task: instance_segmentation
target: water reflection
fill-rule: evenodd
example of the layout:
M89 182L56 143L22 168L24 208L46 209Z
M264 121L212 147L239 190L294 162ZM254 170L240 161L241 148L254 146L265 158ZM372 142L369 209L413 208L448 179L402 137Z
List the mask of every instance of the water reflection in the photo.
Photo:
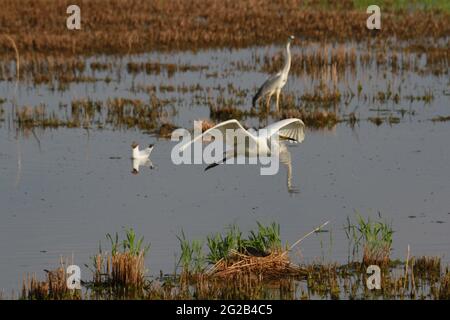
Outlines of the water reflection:
M154 166L151 160L149 159L132 159L132 169L131 173L135 175L139 174L140 167L146 167L153 170Z
M286 166L287 172L287 179L286 181L287 185L287 189L290 194L294 194L299 193L299 190L297 186L292 183L292 165L291 154L287 146L283 143L282 144L281 142L280 147L279 159L282 164Z

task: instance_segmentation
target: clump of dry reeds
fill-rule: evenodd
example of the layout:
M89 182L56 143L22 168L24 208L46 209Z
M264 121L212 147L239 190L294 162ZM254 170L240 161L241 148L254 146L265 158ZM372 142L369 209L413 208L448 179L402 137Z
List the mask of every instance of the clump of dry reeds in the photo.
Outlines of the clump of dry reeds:
M36 300L46 300L81 299L81 294L79 290L69 289L67 285L67 274L65 269L66 263L65 265L61 259L60 265L61 266L54 270L45 270L46 274L46 279L42 281L38 280L36 274L29 275L29 273L23 281L22 286L21 299Z
M450 271L447 267L447 269L444 275L442 276L440 285L439 290L439 299L444 299L449 300L450 298Z
M143 288L145 281L145 274L146 270L144 265L145 259L145 252L141 251L136 254L128 252L117 252L111 255L103 256L99 254L95 257L96 263L96 272L94 275L94 281L100 283L103 281L115 287L132 288ZM102 270L104 263L106 263L106 269ZM106 276L106 281L103 277Z
M225 278L231 277L237 274L244 273L252 274L253 276L268 279L278 279L282 277L294 276L299 277L305 271L290 261L288 251L279 250L271 252L265 256L256 256L248 253L244 253L233 250L228 258L219 260L209 271L214 276Z
M142 237L138 239L133 229L125 229L125 238L120 242L117 232L114 237L109 234L107 236L111 243L111 254L100 252L93 258L93 281L87 285L93 290L94 295L101 296L105 295L109 296L125 298L135 298L143 295L143 291L149 282L146 279L145 257L150 246L144 246L143 242L144 238Z
M423 256L421 257L416 257L413 262L414 268L414 272L415 278L422 279L439 279L441 272L441 258L432 256Z

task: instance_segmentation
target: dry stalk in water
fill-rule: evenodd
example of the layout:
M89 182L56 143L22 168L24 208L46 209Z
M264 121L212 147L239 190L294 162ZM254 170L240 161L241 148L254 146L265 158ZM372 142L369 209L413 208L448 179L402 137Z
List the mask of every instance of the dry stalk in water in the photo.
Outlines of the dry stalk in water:
M16 43L12 37L6 34L5 33L5 38L11 43L15 51L16 61L16 80L18 83L20 76L20 62L19 51L17 47Z

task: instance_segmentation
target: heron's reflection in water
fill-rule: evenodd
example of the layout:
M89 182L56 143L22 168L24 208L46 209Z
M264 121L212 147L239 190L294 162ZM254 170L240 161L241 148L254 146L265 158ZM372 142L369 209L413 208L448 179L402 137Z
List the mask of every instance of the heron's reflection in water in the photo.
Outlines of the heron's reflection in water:
M132 159L132 169L131 173L135 175L139 174L140 167L146 167L152 169L155 167L150 159Z
M280 143L280 151L279 156L280 162L286 166L287 170L287 188L289 193L291 194L295 194L300 192L297 186L293 185L292 180L292 165L291 154L287 147L283 142L281 145Z

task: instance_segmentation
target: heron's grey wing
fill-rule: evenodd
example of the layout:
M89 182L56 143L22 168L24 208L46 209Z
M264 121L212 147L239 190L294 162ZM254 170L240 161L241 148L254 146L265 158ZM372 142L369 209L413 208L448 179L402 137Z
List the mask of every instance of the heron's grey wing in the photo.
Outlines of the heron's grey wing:
M180 148L180 151L183 151L192 144L206 136L211 136L218 137L216 136L225 137L225 144L231 145L229 140L228 142L228 138L234 138L229 136L227 133L227 130L232 130L233 133L235 130L239 130L240 134L243 134L255 140L256 142L256 137L250 133L235 119L231 119L220 123L217 125L205 131L205 132L191 140Z
M259 89L256 94L253 98L252 103L253 107L257 106L256 105L256 102L262 97L274 91L277 87L281 81L282 74L281 73L277 73L266 80Z
M287 119L276 122L266 127L267 135L270 136L277 134L282 139L298 142L303 142L305 134L304 133L305 126L302 120L295 118L290 118L292 119Z

